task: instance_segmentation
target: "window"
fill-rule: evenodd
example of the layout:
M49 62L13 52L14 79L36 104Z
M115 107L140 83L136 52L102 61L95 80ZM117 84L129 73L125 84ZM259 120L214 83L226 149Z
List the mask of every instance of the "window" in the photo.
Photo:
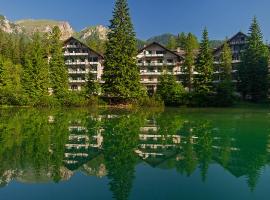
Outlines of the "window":
M156 51L156 54L165 54L165 52L163 51Z
M149 67L148 70L148 72L154 72L154 68L153 67Z
M74 90L78 90L78 86L76 85L71 85L71 89Z
M163 63L163 60L162 59L158 59L158 63Z
M167 59L167 63L173 63L173 59Z

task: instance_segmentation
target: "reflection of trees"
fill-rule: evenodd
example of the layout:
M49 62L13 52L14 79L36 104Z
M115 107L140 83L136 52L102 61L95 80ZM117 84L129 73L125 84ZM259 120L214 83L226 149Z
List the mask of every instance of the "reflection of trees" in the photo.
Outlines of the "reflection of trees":
M245 176L251 190L255 189L260 176L261 169L268 163L266 125L260 124L251 129L246 123L225 124L228 120L224 120L222 114L220 119L211 119L204 120L200 117L186 116L178 112L151 113L138 111L137 112L101 110L97 111L77 110L66 111L62 110L51 111L30 109L24 109L19 111L5 110L0 110L0 178L0 187L5 185L10 179L22 176L31 170L31 179L37 181L45 177L56 182L62 180L64 175L70 175L71 171L80 170L89 175L103 176L107 174L110 180L110 187L116 199L127 199L131 189L134 176L134 169L139 157L152 166L164 169L175 168L182 174L191 176L196 169L200 169L202 178L205 181L210 163L218 163L236 177ZM88 148L82 150L76 147L68 150L66 144L68 143L88 144ZM75 164L66 164L66 153L75 154L70 160L79 161ZM81 139L74 137L75 142L70 136L75 134L86 136ZM69 130L71 126L81 127L83 131ZM88 156L76 157L76 153L84 153ZM234 130L230 127L238 127Z
M110 119L106 119L104 125L104 144L103 144L105 159L106 166L108 170L108 177L111 181L110 182L110 188L113 193L115 199L123 200L128 199L129 194L132 187L132 182L134 178L134 168L136 164L137 157L134 152L137 146L138 138L138 134L143 121L142 116L135 114L127 115L115 117Z
M67 137L67 133L63 117L59 123L50 124L48 120L49 112L34 110L29 109L27 110L21 110L20 112L8 113L2 113L1 118L1 122L6 122L1 125L0 156L0 160L3 173L11 170L14 173L20 173L32 169L37 180L38 179L46 174L50 171L53 175L53 179L57 182L60 167L62 163L63 157L65 138Z

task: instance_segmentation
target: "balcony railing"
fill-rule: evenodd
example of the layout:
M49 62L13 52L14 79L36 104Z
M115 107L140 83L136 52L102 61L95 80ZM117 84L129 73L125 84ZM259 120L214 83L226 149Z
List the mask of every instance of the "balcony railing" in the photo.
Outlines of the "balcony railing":
M72 70L68 70L68 73L71 74L84 74L88 72L85 71L78 71Z
M145 57L163 57L165 55L163 54L144 54Z
M158 80L141 80L140 82L143 84L149 83L156 84L158 83Z
M66 48L81 48L79 46L75 45L66 45Z
M66 65L85 65L89 63L84 61L84 62L75 61L77 62L65 62Z
M71 80L70 78L69 82L72 83L85 83L87 81L83 80Z
M89 53L85 53L79 52L77 53L73 52L66 52L65 51L64 56L87 56L88 54Z
M148 62L144 62L136 64L139 66L174 66L178 63L172 62L161 62L163 63L154 62L146 63Z

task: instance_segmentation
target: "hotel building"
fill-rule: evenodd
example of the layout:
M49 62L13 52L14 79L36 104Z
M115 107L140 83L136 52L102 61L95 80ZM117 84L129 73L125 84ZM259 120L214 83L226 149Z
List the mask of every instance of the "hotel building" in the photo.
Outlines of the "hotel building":
M81 90L83 85L86 83L89 72L91 72L94 76L94 80L99 81L101 81L101 77L103 69L103 56L78 40L72 37L70 38L64 42L64 46L63 48L65 63L66 64L69 76L69 89L72 90L76 91L77 90Z
M181 69L181 65L183 61L183 57L178 54L177 53L170 50L158 43L154 42L139 50L137 57L138 67L140 71L141 79L141 83L143 83L147 88L149 94L151 95L156 92L158 82L158 78L166 71L167 73L175 75L177 81L180 81L181 76L182 72Z
M159 77L164 73L173 74L177 81L181 82L183 74L182 65L184 61L184 52L180 50L172 51L157 42L153 42L139 50L136 57L137 61L138 69L140 71L141 83L146 86L149 95L153 95L156 91ZM104 57L99 53L93 50L75 38L72 37L65 41L63 49L64 51L65 63L67 67L69 75L69 89L74 91L81 90L83 85L86 83L88 73L90 72L94 75L94 79L99 82L102 82L102 80ZM227 41L232 51L232 76L234 81L237 82L238 78L237 69L240 62L241 53L243 52L247 43L247 35L241 32L239 32ZM221 64L220 60L224 43L213 51L215 71L215 81L217 82L221 80L221 75L222 69L220 65Z
M235 83L236 81L237 83L238 77L237 70L239 65L241 61L241 55L245 49L247 44L247 35L241 32L239 32L227 41L231 49L232 55L232 77ZM222 44L222 45L215 49L213 53L214 54L215 74L215 79L216 81L220 81L221 79L221 72L224 70L220 67L221 61L221 57L222 51L224 44Z

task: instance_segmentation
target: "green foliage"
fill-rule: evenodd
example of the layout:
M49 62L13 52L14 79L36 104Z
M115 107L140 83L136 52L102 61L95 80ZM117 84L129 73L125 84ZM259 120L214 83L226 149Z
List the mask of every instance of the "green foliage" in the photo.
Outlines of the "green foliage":
M250 27L248 37L248 41L246 49L243 54L242 58L242 62L239 68L239 75L240 81L239 88L241 92L244 99L248 97L253 101L257 102L262 100L267 97L268 89L268 72L269 52L268 48L264 45L263 40L263 36L259 25L256 18L254 18Z
M202 40L200 46L199 54L196 61L195 67L195 71L199 73L195 76L194 82L195 90L195 91L199 93L205 93L207 96L207 93L211 93L213 89L212 87L213 81L213 58L212 51L209 45L208 30L205 28L203 32Z
M121 101L136 101L140 97L146 95L146 93L143 87L140 82L140 78L139 71L137 67L135 58L137 54L135 33L134 30L129 13L128 5L126 0L117 0L115 6L113 14L113 18L109 27L108 40L106 47L104 69L102 78L105 82L103 85L103 89L106 96L110 98L118 99Z
M166 33L164 34L152 37L147 40L146 39L146 43L151 44L149 43L156 42L157 42L165 46L167 46L168 43L171 37L176 37L175 35L168 33Z
M177 43L178 47L182 48L180 49L185 49L186 43L186 34L183 32L179 34L177 38Z
M225 80L218 83L216 91L217 95L216 93L215 105L217 106L220 106L225 107L232 106L234 102L234 87L232 82L230 81L232 80Z
M57 99L53 96L43 96L41 97L35 102L33 106L38 107L45 107L47 108L60 106L60 103L58 99Z
M160 77L159 82L157 88L157 95L164 101L165 105L171 106L175 106L182 105L183 103L184 98L185 94L185 91L183 87L180 83L177 83L174 76L169 74L165 74Z
M56 97L60 99L64 97L68 91L68 74L67 69L65 65L64 58L62 50L63 45L60 39L61 37L61 32L58 26L55 26L50 37L50 56L51 56L49 64L49 71L50 83L52 90L53 88L53 93Z
M33 42L29 45L28 49L26 49L26 53L23 64L23 71L22 84L24 92L28 95L31 100L35 101L42 96L44 96L48 95L49 81L49 68L45 50L43 46L41 38L39 34L35 34L33 38Z
M167 48L171 50L175 50L177 48L177 44L176 39L174 36L171 36L168 42L167 47Z
M222 51L220 60L221 64L221 68L222 72L221 76L222 80L227 80L231 81L232 69L232 54L231 49L226 41L224 44Z
M143 97L139 99L139 105L143 107L149 108L162 107L164 106L163 100L162 100L157 96L151 96L153 97L145 96L147 97Z
M100 94L101 93L101 89L100 85L97 80L94 79L94 74L91 72L89 72L87 78L87 82L85 88L86 95L89 96L96 95L96 96Z
M198 43L196 37L190 33L186 37L184 45L185 55L185 60L183 66L183 73L184 71L183 79L183 83L185 87L188 87L189 91L189 93L192 89L193 83L193 70L195 64L195 60L196 54L195 56L195 51L198 47Z
M101 40L98 35L94 34L91 37L87 38L86 43L90 48L100 53L104 54L106 49L106 42L105 40Z

